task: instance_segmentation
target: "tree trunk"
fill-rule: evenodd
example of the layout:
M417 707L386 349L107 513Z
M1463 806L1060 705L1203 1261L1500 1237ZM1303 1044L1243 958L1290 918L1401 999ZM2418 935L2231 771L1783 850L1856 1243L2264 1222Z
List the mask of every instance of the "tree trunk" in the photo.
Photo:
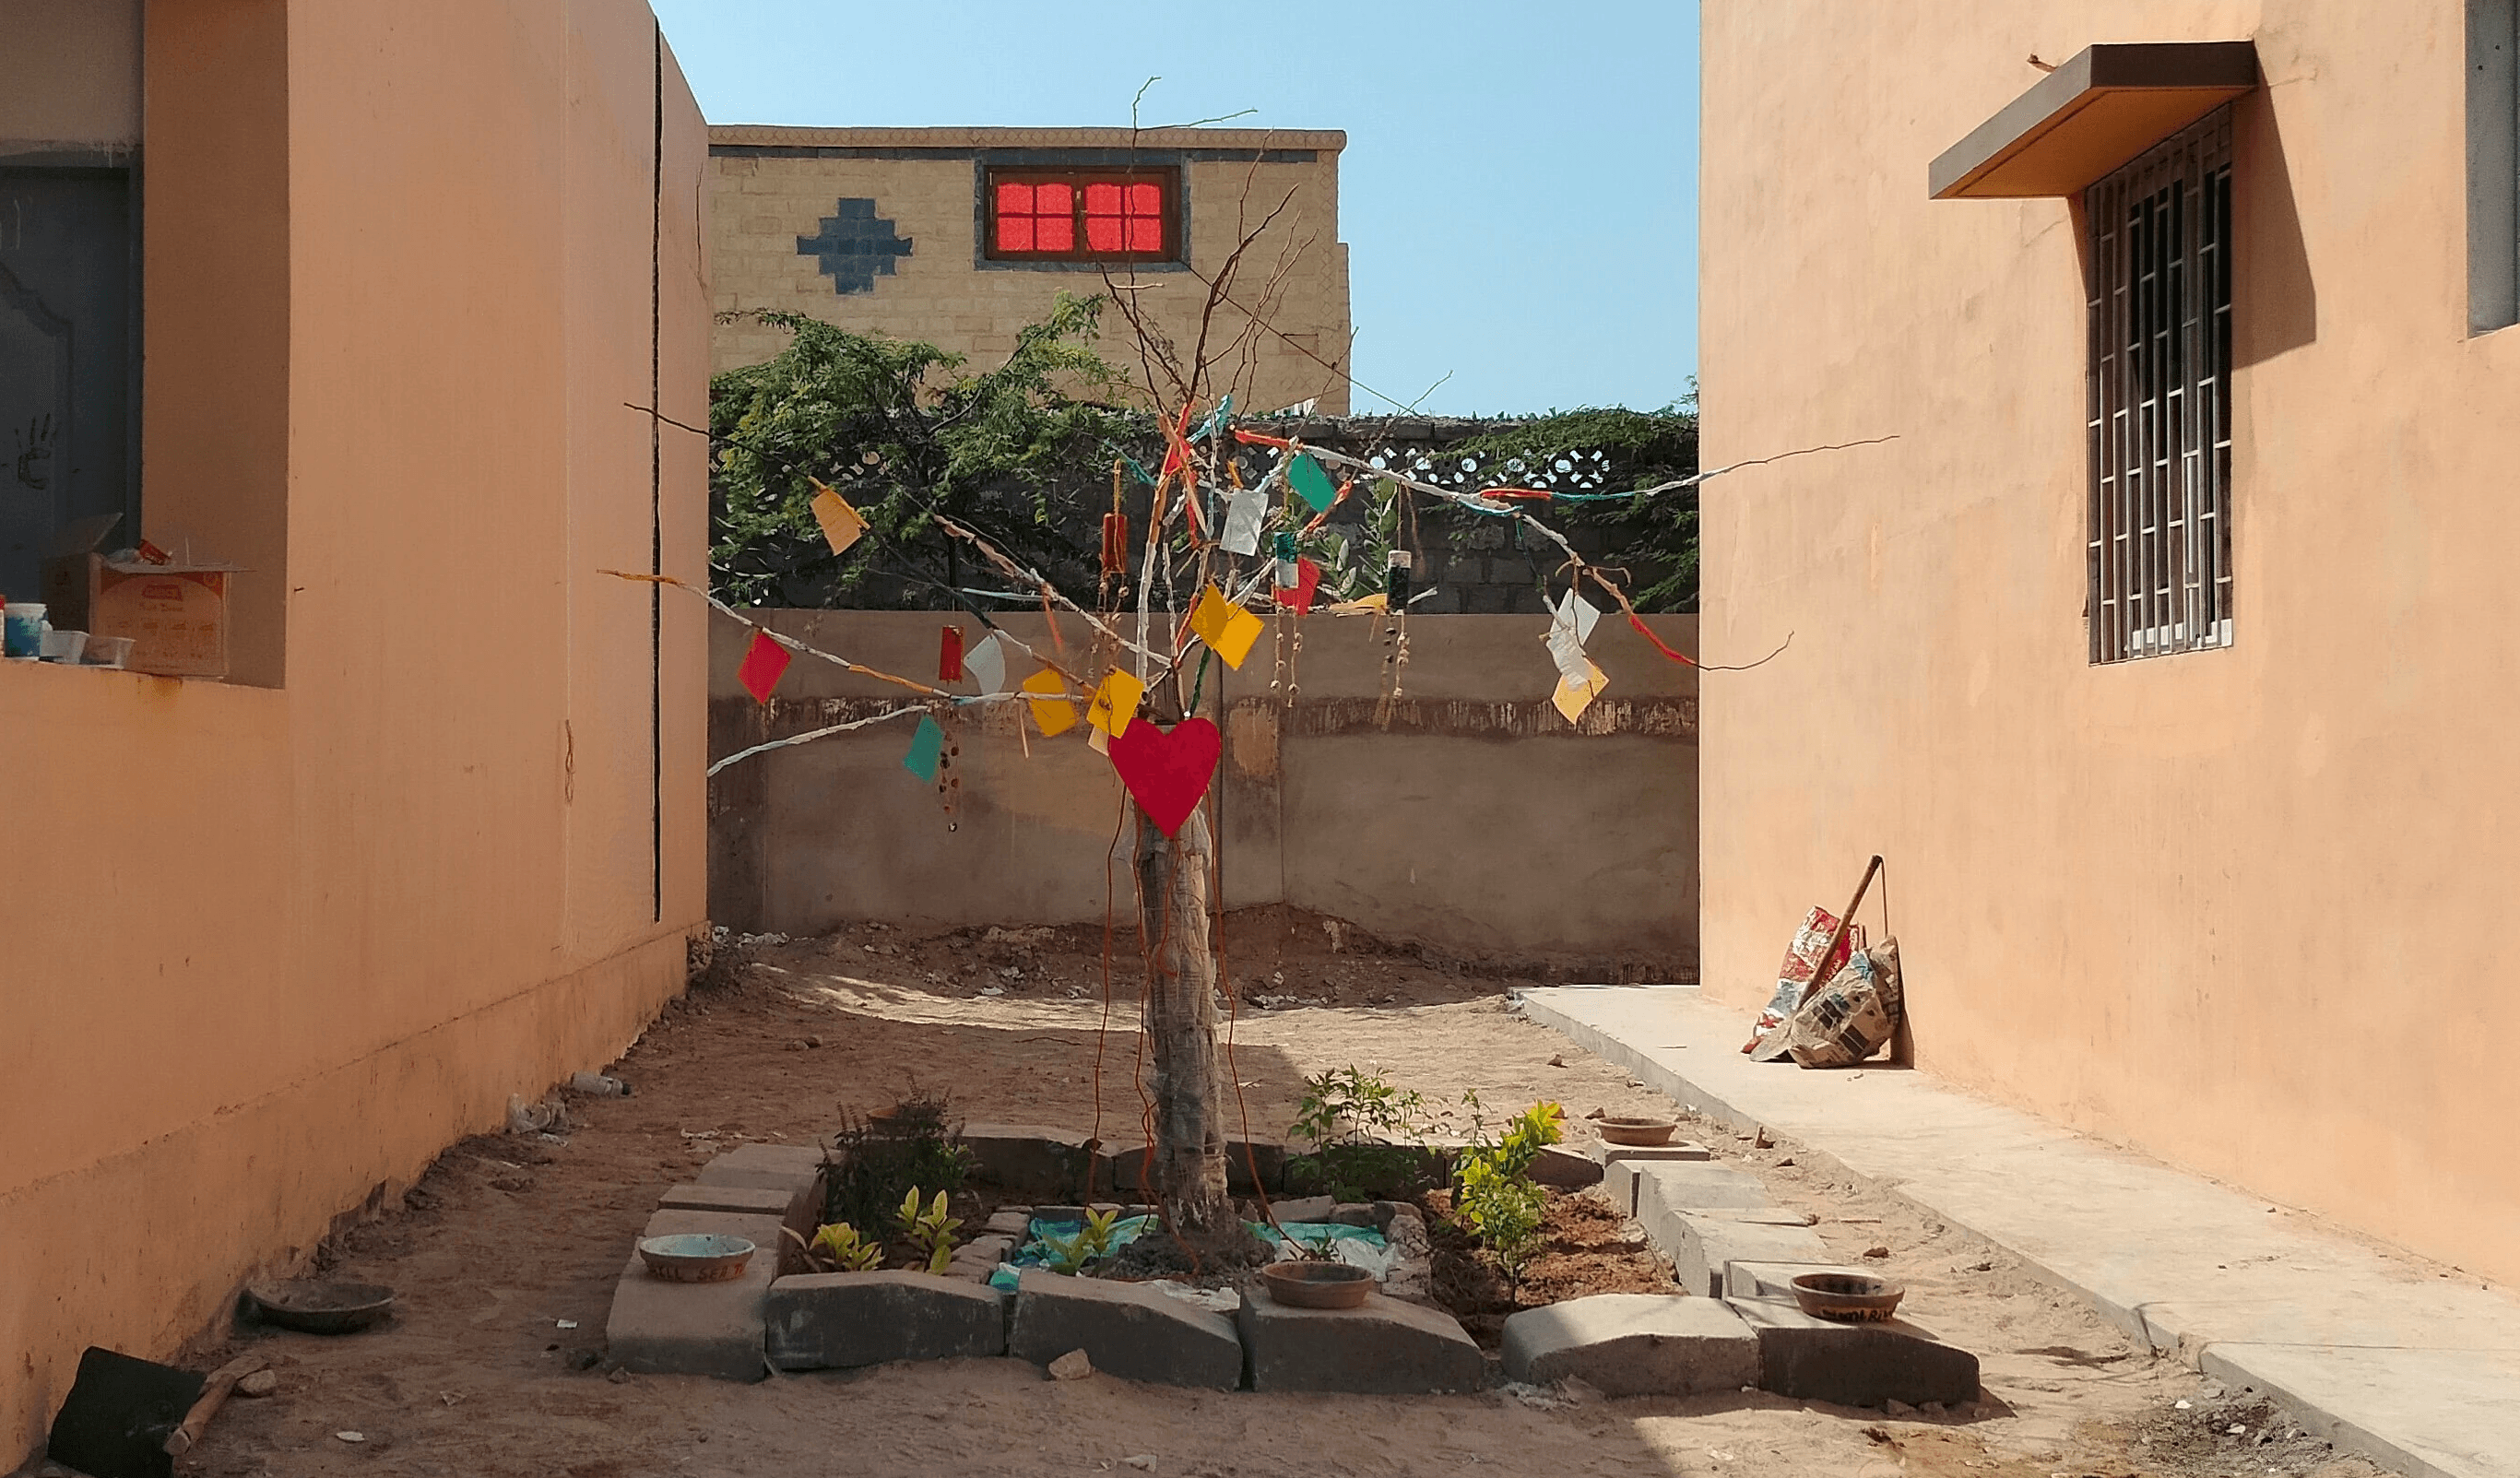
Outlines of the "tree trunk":
M1139 813L1136 861L1148 941L1153 949L1145 1025L1152 1050L1152 1092L1156 1114L1152 1187L1172 1228L1186 1247L1203 1251L1233 1243L1246 1235L1228 1199L1215 1001L1216 965L1210 938L1209 884L1213 843L1203 811L1194 810L1174 838L1167 838Z

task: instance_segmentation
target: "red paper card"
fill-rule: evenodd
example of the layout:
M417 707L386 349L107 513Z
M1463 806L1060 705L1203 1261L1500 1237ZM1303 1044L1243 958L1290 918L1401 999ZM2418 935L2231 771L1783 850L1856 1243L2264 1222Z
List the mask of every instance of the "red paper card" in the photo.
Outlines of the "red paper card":
M1313 605L1321 576L1319 564L1307 558L1297 559L1297 585L1291 589L1281 588L1276 593L1276 602L1280 608L1293 611L1298 614L1308 614Z
M757 632L739 669L739 682L758 702L767 704L773 691L792 659L792 653L765 632Z
M964 634L959 626L942 627L939 663L939 681L947 683L964 681Z

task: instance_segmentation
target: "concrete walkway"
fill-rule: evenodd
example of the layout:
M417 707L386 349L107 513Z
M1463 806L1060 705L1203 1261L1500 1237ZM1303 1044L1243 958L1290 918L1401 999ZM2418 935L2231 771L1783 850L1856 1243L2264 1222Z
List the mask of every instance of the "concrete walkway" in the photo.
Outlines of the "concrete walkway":
M2413 1478L2520 1478L2520 1300L2462 1276L2357 1241L2249 1195L1971 1097L1925 1074L1885 1067L1809 1072L1786 1063L1755 1064L1738 1053L1752 1012L1706 1002L1690 987L1579 987L1523 992L1527 1014L1718 1121L1770 1127L2015 1254L2088 1299L2121 1327L2232 1386L2252 1386L2288 1406L2312 1431Z

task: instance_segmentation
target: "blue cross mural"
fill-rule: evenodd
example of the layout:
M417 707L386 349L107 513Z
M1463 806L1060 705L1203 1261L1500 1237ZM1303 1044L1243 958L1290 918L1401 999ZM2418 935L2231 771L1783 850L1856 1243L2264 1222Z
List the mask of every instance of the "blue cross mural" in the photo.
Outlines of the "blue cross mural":
M877 217L875 200L842 198L836 202L834 214L822 219L820 236L797 238L798 254L817 258L822 272L833 280L836 293L872 292L876 275L894 275L894 259L912 254L913 242L896 234L894 221Z

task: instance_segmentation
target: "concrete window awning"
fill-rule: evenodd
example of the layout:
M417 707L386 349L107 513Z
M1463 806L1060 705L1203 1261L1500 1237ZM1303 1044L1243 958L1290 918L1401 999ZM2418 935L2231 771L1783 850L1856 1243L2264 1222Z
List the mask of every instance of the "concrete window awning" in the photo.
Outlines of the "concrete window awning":
M2253 42L2244 41L2098 44L2083 50L1935 159L1929 167L1929 194L1935 200L2070 197L2260 82Z

